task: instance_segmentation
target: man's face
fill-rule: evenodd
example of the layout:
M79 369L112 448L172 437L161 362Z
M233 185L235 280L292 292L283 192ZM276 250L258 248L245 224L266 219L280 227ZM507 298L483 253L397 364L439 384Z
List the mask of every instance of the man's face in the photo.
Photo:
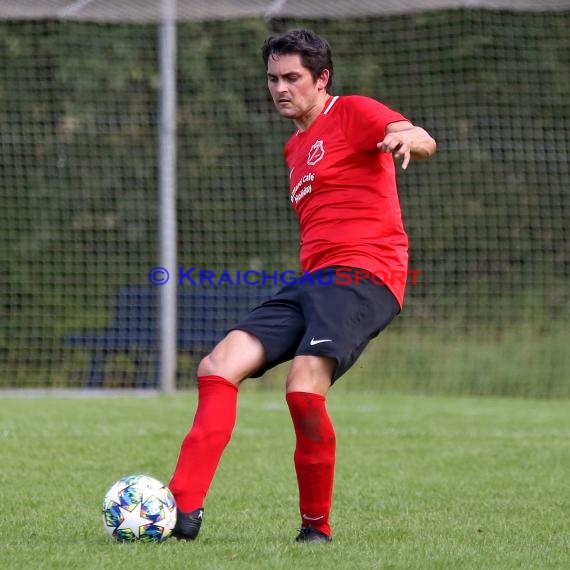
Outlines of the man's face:
M323 76L314 81L310 71L302 65L299 53L285 55L270 55L267 66L268 87L278 112L285 118L302 121L307 117L311 115L318 106L326 92L326 83L328 79L328 72L325 71Z

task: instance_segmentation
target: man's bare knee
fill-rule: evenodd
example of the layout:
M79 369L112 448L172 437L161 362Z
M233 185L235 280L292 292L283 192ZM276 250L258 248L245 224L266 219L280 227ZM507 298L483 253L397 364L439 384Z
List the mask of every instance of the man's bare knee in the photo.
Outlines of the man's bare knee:
M202 359L199 364L197 370L198 376L216 375L216 367L215 360L216 359L212 358L212 353L210 353Z
M297 356L294 359L288 374L286 386L286 391L291 392L300 391L320 394L325 395L330 387L333 375L337 365L336 360L329 357L307 356Z
M201 360L198 369L198 376L211 375L217 375L237 384L257 371L263 364L265 360L264 348L259 339L249 333L239 331L232 331L206 356Z

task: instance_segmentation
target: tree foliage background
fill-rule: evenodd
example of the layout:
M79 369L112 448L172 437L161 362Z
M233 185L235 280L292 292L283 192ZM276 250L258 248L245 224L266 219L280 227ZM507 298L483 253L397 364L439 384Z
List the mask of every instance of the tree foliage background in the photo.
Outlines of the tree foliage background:
M331 40L335 61L335 94L361 93L380 99L428 129L439 142L438 154L430 162L414 164L399 180L402 207L411 242L410 268L423 271L417 286L409 288L406 311L398 326L423 329L500 331L531 321L540 329L569 320L569 250L570 14L529 14L458 10L375 19L300 22L248 20L178 24L178 189L179 265L214 269L296 269L298 246L297 225L290 208L282 147L293 127L275 114L267 92L259 48L269 32L307 26ZM79 327L101 327L109 321L112 295L124 284L146 284L147 270L158 264L158 201L157 180L158 98L157 29L148 25L107 25L52 21L0 22L0 223L0 360L7 375L49 377L57 368L74 366L61 351L65 335Z

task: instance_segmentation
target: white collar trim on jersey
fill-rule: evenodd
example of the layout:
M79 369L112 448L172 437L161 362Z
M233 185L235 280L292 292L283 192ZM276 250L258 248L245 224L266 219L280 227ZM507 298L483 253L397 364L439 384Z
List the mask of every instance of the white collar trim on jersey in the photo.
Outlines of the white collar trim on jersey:
M334 96L323 113L324 114L328 114L328 113L331 109L339 97L340 96ZM300 133L305 131L296 130L295 136L299 136Z
M328 114L328 113L331 109L339 97L340 96L334 96L331 101L327 107L324 112L324 114Z

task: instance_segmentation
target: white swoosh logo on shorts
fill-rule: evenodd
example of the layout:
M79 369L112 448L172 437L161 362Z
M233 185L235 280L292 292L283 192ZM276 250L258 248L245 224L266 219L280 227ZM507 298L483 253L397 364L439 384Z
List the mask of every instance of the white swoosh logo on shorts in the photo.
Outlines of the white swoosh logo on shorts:
M325 342L332 342L332 339L319 339L317 340L313 337L310 342L311 347L312 346Z

